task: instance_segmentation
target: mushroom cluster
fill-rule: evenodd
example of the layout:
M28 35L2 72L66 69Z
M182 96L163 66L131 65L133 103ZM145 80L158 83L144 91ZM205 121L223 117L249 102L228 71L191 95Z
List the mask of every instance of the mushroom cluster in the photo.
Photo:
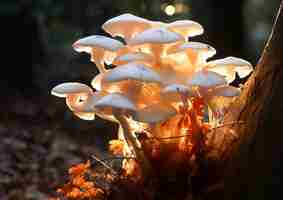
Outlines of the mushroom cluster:
M185 162L196 160L206 143L205 136L207 132L223 123L223 117L229 110L229 106L233 99L240 94L240 89L229 85L235 78L237 72L240 78L248 75L252 70L251 64L243 59L232 57L210 61L206 61L216 54L216 50L208 44L190 41L190 38L203 33L202 25L190 20L180 20L169 23L148 20L131 14L123 14L107 21L102 25L103 29L113 37L120 37L120 40L98 35L89 36L78 40L72 45L77 52L88 52L91 56L91 60L97 66L99 73L91 82L93 89L85 84L74 82L63 83L52 88L52 94L56 96L66 98L66 104L75 115L86 120L93 120L97 116L120 124L118 140L110 143L115 153L134 157L134 160L125 160L123 166L129 174L139 168L143 174L148 173L152 170L153 161L159 159L166 148L175 152L171 157L176 158L176 154L182 154ZM170 154L166 152L165 160L170 161ZM109 65L114 66L110 69L105 68ZM175 138L173 143L170 138Z

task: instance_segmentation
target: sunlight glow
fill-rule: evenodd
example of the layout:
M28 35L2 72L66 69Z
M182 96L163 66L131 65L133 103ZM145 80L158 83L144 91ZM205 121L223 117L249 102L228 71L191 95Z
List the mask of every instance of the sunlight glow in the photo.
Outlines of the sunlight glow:
M175 14L176 10L175 6L171 5L167 5L164 10L165 13L169 16L171 16Z

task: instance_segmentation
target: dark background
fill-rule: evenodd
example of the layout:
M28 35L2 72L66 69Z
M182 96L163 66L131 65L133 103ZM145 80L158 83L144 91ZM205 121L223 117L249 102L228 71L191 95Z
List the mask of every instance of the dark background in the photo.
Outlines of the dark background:
M53 195L56 187L65 181L67 173L67 168L76 163L87 160L94 153L103 157L107 148L107 141L116 136L116 126L104 120L84 121L77 118L67 109L63 99L59 99L50 95L51 88L60 83L67 81L77 81L89 84L91 79L97 74L96 66L90 62L89 55L76 53L71 46L73 42L79 38L93 34L99 34L108 35L99 27L108 19L127 12L154 20L171 21L179 19L192 19L202 24L205 30L205 34L191 39L195 41L203 41L217 48L217 55L213 58L222 58L228 56L236 56L251 61L255 66L271 28L280 0L240 0L228 1L206 0L177 0L173 1L141 0L39 0L2 0L0 4L0 13L3 20L1 31L3 35L2 44L8 44L6 48L2 48L2 59L0 71L0 88L1 92L0 105L0 199L45 199ZM166 15L165 9L168 5L172 5L177 9L173 16Z

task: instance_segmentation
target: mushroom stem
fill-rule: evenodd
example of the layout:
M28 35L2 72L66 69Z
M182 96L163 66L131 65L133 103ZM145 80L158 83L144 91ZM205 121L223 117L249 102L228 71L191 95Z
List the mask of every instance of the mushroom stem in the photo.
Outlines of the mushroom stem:
M189 107L188 100L188 95L183 93L180 91L178 90L180 89L177 90L181 98L183 105L183 110L186 111L187 111Z
M132 147L134 153L137 160L141 168L144 178L151 174L152 170L152 167L149 161L141 148L139 148L137 141L137 140L131 133L130 128L125 116L119 112L115 112L113 113L115 117L119 122L123 130L123 133L126 141L129 146Z
M105 73L106 71L106 70L103 64L98 61L92 61L96 64L97 70L98 68L99 73Z

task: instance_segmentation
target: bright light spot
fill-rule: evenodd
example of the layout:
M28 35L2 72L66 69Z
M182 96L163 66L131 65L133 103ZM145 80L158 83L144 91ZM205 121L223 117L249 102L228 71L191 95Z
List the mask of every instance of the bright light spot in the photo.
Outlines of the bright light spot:
M176 8L172 5L167 5L164 10L164 11L167 15L171 16L175 14Z

